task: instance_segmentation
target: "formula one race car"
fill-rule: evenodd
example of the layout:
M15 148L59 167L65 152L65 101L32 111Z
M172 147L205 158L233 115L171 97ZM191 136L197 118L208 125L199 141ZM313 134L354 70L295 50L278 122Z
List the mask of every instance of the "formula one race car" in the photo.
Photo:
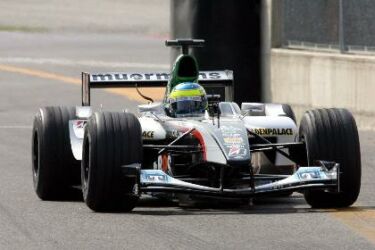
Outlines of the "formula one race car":
M32 157L34 189L42 200L61 200L72 186L81 186L85 203L94 211L131 211L143 193L173 199L237 199L247 200L260 196L290 194L295 191L303 193L307 203L314 207L346 207L352 205L359 195L361 179L361 162L359 140L356 124L350 112L344 109L319 109L306 111L297 129L293 112L289 105L261 103L242 103L241 108L233 101L233 72L228 70L220 71L199 71L196 60L189 52L189 47L203 45L203 40L181 39L166 41L167 46L182 47L182 53L176 60L171 73L82 73L82 106L73 108L61 107L42 107L35 116L32 137ZM139 105L139 117L127 112L94 112L90 106L90 89L95 88L124 87L151 87L166 86L166 94L162 103ZM177 104L168 101L174 90L183 90L187 86L199 85L204 87L206 91L199 100L204 101L203 111L200 115L185 113L177 115L169 109ZM183 100L198 101L182 95ZM187 102L180 102L181 107L188 107ZM189 93L195 92L190 88Z

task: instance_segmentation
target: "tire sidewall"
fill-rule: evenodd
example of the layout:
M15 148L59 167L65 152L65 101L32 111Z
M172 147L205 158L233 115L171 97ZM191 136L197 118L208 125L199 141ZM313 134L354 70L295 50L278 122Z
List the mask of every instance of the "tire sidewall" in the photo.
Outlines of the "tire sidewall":
M41 159L42 155L41 148L41 144L43 143L41 133L42 133L41 128L42 117L40 113L38 112L34 119L33 123L32 140L32 165L33 185L35 190L38 194L40 187L39 178L41 171L43 174L43 170L41 170L42 166L41 165ZM35 154L37 155L37 161L34 160ZM37 139L37 145L35 145L35 139ZM41 109L40 112L42 112ZM34 165L37 164L37 166ZM36 146L37 148L34 147ZM37 150L36 152L34 151Z
M83 198L88 207L97 212L114 211L130 211L136 204L138 197L133 195L133 190L129 190L129 187L133 188L133 182L121 175L121 166L134 163L140 159L134 155L135 151L134 147L138 148L137 153L141 154L142 150L141 143L135 143L137 139L141 141L141 133L138 119L132 114L114 113L104 112L102 113L94 113L85 126L81 170L82 188ZM85 178L85 167L88 167L87 174ZM135 132L139 133L139 138L135 136Z

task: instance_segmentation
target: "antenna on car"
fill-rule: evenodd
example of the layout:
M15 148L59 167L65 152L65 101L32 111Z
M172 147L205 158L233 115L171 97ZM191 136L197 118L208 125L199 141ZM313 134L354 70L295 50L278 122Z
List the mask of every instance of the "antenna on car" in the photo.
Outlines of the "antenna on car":
M184 55L188 55L189 53L189 48L192 47L203 47L205 43L205 40L201 39L177 39L175 40L166 40L165 45L168 47L181 47L183 56Z

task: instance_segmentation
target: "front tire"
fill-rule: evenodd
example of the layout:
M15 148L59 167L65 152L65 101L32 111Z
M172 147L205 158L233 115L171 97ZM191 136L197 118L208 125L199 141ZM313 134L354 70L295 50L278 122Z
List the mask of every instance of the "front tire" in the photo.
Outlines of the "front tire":
M72 193L70 189L71 185L77 184L77 179L79 183L79 170L80 162L75 159L72 153L70 145L69 128L69 120L75 119L75 107L46 107L40 109L34 118L32 134L32 168L34 189L39 198L43 200L54 200L69 199L70 194Z
M127 113L117 113L103 112L101 113L95 113L88 121L85 129L83 145L83 154L81 168L81 177L83 197L85 202L90 209L97 212L118 211L131 211L135 206L139 198L137 192L133 190L136 180L124 177L121 172L121 166L142 162L142 144L141 127L139 121L133 114Z
M317 190L306 191L304 195L307 203L314 207L347 207L351 205L356 201L360 191L361 181L361 161L359 137L355 121L353 117L349 111L345 109L320 109L308 111L303 116L299 130L299 134L300 140L304 141L306 145L307 155L307 162L309 166L314 165L316 160L334 161L340 164L340 193Z

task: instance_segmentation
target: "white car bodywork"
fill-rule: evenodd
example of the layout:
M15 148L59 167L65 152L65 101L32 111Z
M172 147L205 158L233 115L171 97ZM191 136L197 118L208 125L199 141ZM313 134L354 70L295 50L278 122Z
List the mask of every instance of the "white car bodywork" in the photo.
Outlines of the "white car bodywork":
M158 141L166 139L170 131L166 130L165 123L169 123L175 126L184 126L197 128L203 136L206 145L208 145L206 152L207 161L212 161L223 164L227 164L227 157L225 157L225 152L217 153L222 151L211 131L214 123L218 124L217 118L208 117L208 113L203 119L179 119L167 117L163 112L160 104L139 105L140 112L139 121L142 128L142 134L143 140L149 141ZM273 137L279 143L294 142L297 134L297 127L295 123L291 118L286 116L281 104L246 103L247 107L250 105L257 108L261 107L264 111L261 116L243 115L236 113L236 106L231 109L233 113L221 117L219 122L224 123L227 121L238 123L242 123L245 128L260 135L265 138ZM93 113L91 108L86 106L82 107L80 106L76 108L76 115L78 119L70 121L69 126L71 146L74 157L78 160L82 160L82 147L84 132L84 126L86 121ZM253 153L251 162L257 173L264 163L262 153ZM274 165L294 165L291 161L279 153L276 153ZM237 105L233 103L227 102L224 104L233 105ZM289 149L283 149L285 152Z

